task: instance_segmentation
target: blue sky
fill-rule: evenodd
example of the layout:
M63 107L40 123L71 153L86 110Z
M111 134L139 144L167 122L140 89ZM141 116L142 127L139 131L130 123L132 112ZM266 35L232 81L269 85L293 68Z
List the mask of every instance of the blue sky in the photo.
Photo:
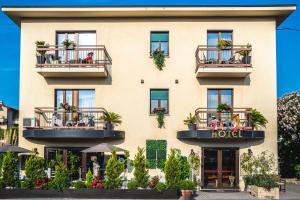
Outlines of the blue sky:
M278 96L281 96L286 93L294 91L300 90L300 65L298 62L300 54L299 48L300 28L300 0L163 0L110 0L4 0L0 1L0 5L21 6L48 6L71 5L75 6L92 5L101 5L105 6L122 5L248 5L257 4L261 5L272 4L297 4L298 10L291 15L278 29L291 28L297 30L277 30L277 86ZM19 58L20 30L12 21L1 12L0 13L0 72L1 76L0 81L0 99L6 104L14 107L18 107L19 95Z

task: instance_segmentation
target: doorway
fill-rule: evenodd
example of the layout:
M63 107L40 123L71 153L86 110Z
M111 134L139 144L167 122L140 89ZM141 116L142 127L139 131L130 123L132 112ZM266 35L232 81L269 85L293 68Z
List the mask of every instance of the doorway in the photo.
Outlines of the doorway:
M203 148L202 153L203 162L202 171L203 189L233 189L239 187L239 149L235 148Z

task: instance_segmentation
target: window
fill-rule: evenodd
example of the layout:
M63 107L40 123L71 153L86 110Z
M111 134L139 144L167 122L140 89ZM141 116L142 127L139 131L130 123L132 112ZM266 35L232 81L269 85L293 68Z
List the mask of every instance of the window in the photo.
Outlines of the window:
M155 50L159 49L164 52L164 55L167 56L169 55L169 32L151 32L151 37L150 35L151 43L150 47L151 52L151 56Z
M219 104L226 104L230 106L231 107L233 107L233 90L231 89L208 89L207 93L207 97L208 117L208 122L211 121L211 120L213 116L218 118L221 120L228 120L232 117L230 113L219 113L217 112L217 108Z
M55 103L55 107L59 107L61 103L67 103L76 107L83 108L91 108L95 107L95 90L84 90L86 89L80 90L63 89L59 89L55 91L55 99L56 99Z
M148 161L150 170L151 169L162 168L164 163L166 159L167 149L167 144L166 140L146 140L146 158Z
M93 32L84 31L80 32L57 32L56 39L56 45L61 47L64 45L62 44L65 40L69 40L75 42L76 46L79 47L95 47L96 45L96 32ZM97 54L96 51L85 50L77 51L72 50L68 50L66 55L64 51L58 51L56 57L63 63L66 61L70 61L79 59L83 59L87 57L88 53L93 52L94 54L94 58L96 61L97 57L96 59Z
M150 92L150 113L153 114L154 114L154 109L157 108L161 108L165 109L165 113L169 113L169 90L167 89L151 89Z
M215 48L218 47L219 41L223 40L230 41L232 44L232 31L208 31L207 36L207 46ZM228 60L231 58L232 54L232 50L230 49L222 49L220 54L220 52L214 50L210 51L207 52L207 56L208 60L218 60L223 61Z
M62 46L63 41L68 39L76 43L78 47L79 46L95 46L96 44L96 32L92 31L93 32L86 31L82 31L84 32L57 32L57 36L56 45L61 46Z

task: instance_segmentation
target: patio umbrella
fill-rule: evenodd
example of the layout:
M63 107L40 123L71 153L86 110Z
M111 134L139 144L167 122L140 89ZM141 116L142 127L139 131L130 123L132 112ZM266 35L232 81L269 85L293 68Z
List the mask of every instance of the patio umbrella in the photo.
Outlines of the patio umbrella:
M107 143L102 143L100 144L99 144L95 146L89 148L82 151L80 152L87 153L93 153L108 152L112 152L113 148L114 149L117 151L125 151L125 150L120 148Z
M0 153L4 153L10 151L14 153L26 153L31 152L30 150L13 145L9 144L7 145L6 145L0 148Z

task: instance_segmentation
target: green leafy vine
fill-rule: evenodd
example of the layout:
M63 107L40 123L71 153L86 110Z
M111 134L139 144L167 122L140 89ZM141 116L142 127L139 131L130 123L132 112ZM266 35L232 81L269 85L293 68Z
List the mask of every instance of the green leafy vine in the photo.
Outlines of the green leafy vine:
M164 51L162 51L158 49L154 51L152 57L153 55L153 59L155 64L158 70L159 69L161 72L165 66L165 58Z

